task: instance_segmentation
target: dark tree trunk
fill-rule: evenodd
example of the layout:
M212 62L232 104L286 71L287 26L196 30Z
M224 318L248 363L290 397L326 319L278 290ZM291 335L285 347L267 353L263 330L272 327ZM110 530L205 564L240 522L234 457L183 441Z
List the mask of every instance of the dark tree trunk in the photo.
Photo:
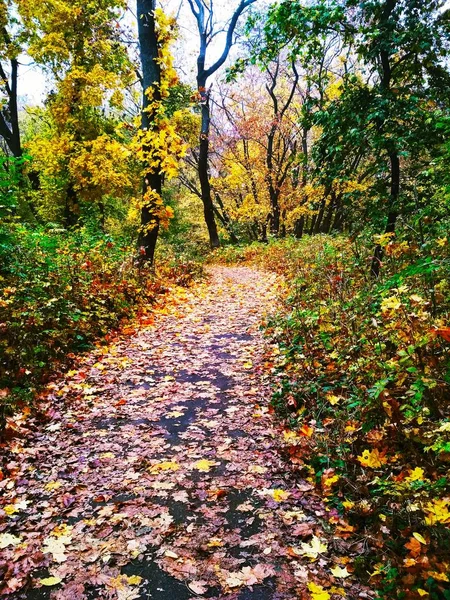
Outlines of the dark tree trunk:
M271 209L270 228L271 234L276 236L279 234L280 224L279 194L274 184L274 168L273 164L274 142L276 131L276 125L273 125L268 135L268 140L266 158L266 163L268 171L267 182L269 190L269 196ZM277 110L275 107L275 115L277 114Z
M310 227L308 233L309 235L313 235L315 228L315 224L317 220L317 216L315 213L312 217Z
M161 70L157 61L159 44L158 43L154 13L156 6L156 0L137 0L137 10L138 32L142 70L143 94L143 106L141 122L141 126L145 131L157 127L153 113L148 111L149 99L146 93L147 90L152 90L152 100L157 102L161 99L160 92ZM150 167L143 181L143 205L141 209L141 226L138 238L138 245L140 249L140 259L153 264L160 223L158 198L161 199L162 187L162 178L159 167Z
M332 191L331 199L325 219L321 228L321 232L327 234L330 232L333 215L337 207L337 203L336 194Z
M337 198L335 217L333 223L331 227L331 230L340 231L342 231L343 222L344 214L343 204L341 195L340 194Z
M396 222L398 215L398 202L400 191L400 162L398 153L395 152L389 155L391 172L391 181L387 220L385 229L385 233L393 233L395 230ZM378 244L375 248L371 266L371 272L372 276L377 278L379 275L381 264L384 254L382 246Z
M210 244L211 248L216 248L221 247L214 215L214 209L211 194L211 188L209 178L209 170L208 165L209 151L210 118L209 95L203 86L199 86L200 94L202 94L201 121L201 127L198 163L198 171L201 193L201 198L204 209L204 217L208 230Z
M303 215L298 219L296 221L294 227L294 235L297 239L301 239L303 235L304 226L305 222L305 218Z
M242 0L234 11L226 29L225 43L221 55L210 67L206 68L206 56L208 47L214 37L214 21L213 2L209 3L202 0L188 0L192 13L196 20L200 39L199 52L197 58L197 87L200 98L202 110L202 117L198 166L199 179L201 190L201 197L204 208L204 217L208 230L211 248L216 248L220 246L211 194L208 165L210 121L209 93L206 89L207 81L224 63L228 57L237 23L243 11L257 0Z
M394 141L387 139L387 150L389 155L390 169L390 192L387 213L387 220L385 229L385 233L393 233L395 230L396 222L398 215L398 203L400 192L400 163L399 154ZM381 68L380 74L381 78L380 86L383 93L386 94L391 90L392 70L390 59L390 44L386 43L380 50L379 57L379 61ZM388 30L389 26L389 22L393 15L398 0L386 0L379 25L380 29ZM378 244L375 248L371 264L371 275L376 278L379 276L381 264L384 254L382 246ZM378 125L378 130L382 133L385 122L381 121Z
M64 212L64 228L76 228L79 222L80 210L77 194L72 183L69 183L67 188L65 201Z

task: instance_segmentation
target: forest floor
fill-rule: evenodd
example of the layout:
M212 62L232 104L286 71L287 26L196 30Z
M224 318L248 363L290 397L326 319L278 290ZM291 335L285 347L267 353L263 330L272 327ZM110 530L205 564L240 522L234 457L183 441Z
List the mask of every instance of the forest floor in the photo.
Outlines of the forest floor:
M271 387L276 379L273 359L278 350L266 341L258 328L264 315L274 308L280 284L275 275L243 267L213 267L206 282L171 295L168 303L156 309L154 320L127 336L81 357L77 368L47 389L52 419L12 442L5 477L0 483L6 502L2 510L7 524L0 527L4 596L20 599L159 599L220 598L247 600L370 598L374 594L355 580L346 567L359 548L332 532L339 519L318 496L312 484L288 469L282 451L283 427L270 409Z

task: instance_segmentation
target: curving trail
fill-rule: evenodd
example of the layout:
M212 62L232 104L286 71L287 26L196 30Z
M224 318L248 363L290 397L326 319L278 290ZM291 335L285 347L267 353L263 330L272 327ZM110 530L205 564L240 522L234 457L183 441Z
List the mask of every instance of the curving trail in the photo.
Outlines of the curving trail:
M54 418L29 437L15 442L7 464L10 477L0 482L4 498L4 520L0 528L4 595L11 598L80 600L94 598L125 600L211 598L263 600L362 598L372 595L351 577L334 577L329 569L338 566L345 572L346 556L345 539L330 536L330 516L339 522L316 495L311 484L288 469L282 455L283 433L269 409L272 350L266 345L258 326L263 315L274 307L278 283L275 276L245 267L214 267L209 282L173 295L170 304L156 311L155 320L126 339L82 357L79 368L48 389Z

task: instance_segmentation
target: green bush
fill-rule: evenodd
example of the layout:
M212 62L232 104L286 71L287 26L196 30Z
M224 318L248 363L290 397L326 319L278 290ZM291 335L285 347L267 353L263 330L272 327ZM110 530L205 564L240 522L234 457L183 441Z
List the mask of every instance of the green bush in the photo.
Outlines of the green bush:
M72 232L41 227L33 229L21 224L7 223L0 228L0 389L2 393L1 417L10 413L17 404L31 401L37 389L53 371L57 363L67 363L78 352L86 350L95 339L103 337L134 315L139 306L150 303L165 289L162 280L168 280L186 286L198 272L198 266L192 261L179 261L170 265L164 264L156 274L139 267L135 260L135 250L133 246L85 228Z

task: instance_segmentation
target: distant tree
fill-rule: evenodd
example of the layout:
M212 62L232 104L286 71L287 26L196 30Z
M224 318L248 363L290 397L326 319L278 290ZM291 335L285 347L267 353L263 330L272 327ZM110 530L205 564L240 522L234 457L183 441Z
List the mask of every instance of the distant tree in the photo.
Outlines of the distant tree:
M213 3L202 0L188 0L192 13L196 20L199 37L199 52L197 58L197 86L202 116L198 158L198 173L204 210L204 218L208 229L210 244L212 248L220 247L220 243L216 226L209 174L209 159L210 113L210 91L207 87L208 80L225 62L233 44L235 30L240 17L247 7L257 0L240 0L239 4L233 12L226 28L226 37L221 55L211 66L206 67L207 53L212 41L218 32L215 28L215 17Z
M384 181L384 189L380 194L378 207L384 218L384 234L392 234L395 230L398 216L404 213L406 196L402 190L402 162L424 156L423 152L439 141L433 121L436 107L448 106L450 83L447 59L450 41L449 14L444 0L385 0L381 2L370 0L336 0L305 5L295 0L275 5L270 11L265 32L266 36L265 52L273 52L277 49L289 45L293 53L305 64L321 52L320 41L329 34L338 36L343 50L344 66L339 97L316 112L314 122L322 132L315 150L316 170L326 179L345 178L360 165L363 158L372 162L378 180ZM372 276L378 277L384 249L378 244L375 249L371 269ZM349 55L358 58L360 69L354 70L348 60Z

